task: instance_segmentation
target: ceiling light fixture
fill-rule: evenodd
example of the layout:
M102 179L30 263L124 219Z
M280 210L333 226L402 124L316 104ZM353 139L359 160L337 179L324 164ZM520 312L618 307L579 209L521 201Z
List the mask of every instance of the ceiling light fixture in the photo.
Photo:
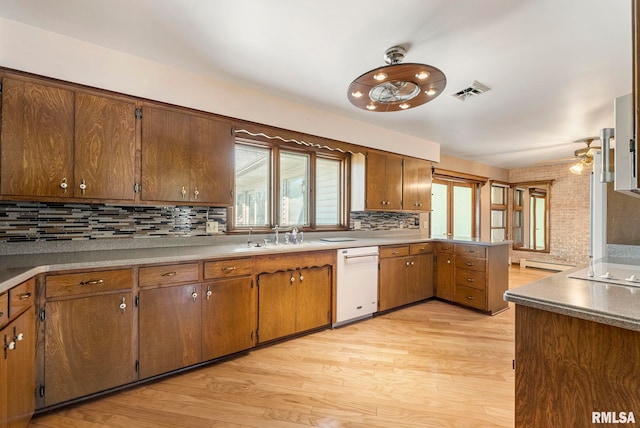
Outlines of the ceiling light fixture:
M401 46L395 46L385 51L384 60L389 65L374 69L360 76L351 83L348 89L348 97L351 103L359 108L373 111L386 112L410 109L426 103L437 97L444 89L446 85L446 78L442 71L432 66L423 64L413 63L400 64L406 54L407 50Z

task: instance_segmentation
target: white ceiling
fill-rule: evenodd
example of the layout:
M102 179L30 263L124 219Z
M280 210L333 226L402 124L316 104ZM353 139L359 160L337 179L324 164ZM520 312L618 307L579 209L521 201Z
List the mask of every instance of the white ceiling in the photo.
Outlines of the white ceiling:
M599 128L613 126L613 98L631 92L631 0L359 0L0 0L0 16L78 39L237 84L318 108L440 143L442 153L506 168L529 166L534 162L571 156L581 145L576 139L599 134ZM410 110L391 113L370 112L357 109L347 100L347 88L352 80L364 72L384 65L384 50L399 43L409 48L404 62L421 62L440 68L448 78L444 93L430 103ZM492 88L489 92L463 102L450 96L476 80Z

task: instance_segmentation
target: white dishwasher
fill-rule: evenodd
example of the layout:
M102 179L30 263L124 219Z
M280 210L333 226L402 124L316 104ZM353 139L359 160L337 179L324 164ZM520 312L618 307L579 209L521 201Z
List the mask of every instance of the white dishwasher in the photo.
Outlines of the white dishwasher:
M333 325L334 327L368 317L377 311L378 301L378 246L343 249L337 250L337 274L336 321Z

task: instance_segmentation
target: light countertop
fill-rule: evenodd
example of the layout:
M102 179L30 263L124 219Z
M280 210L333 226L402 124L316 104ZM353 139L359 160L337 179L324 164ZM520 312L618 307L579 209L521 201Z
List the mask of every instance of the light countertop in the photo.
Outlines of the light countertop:
M535 308L636 331L640 331L640 287L618 284L612 284L599 281L571 277L587 267L584 266L555 274L551 276L507 291L504 296L505 300L516 304ZM608 262L629 265L637 265L639 260L617 260L609 259ZM639 271L640 266L635 266Z
M346 248L440 241L440 239L431 239L417 232L405 232L391 233L387 231L385 233L375 232L352 232L324 234L305 233L305 242L301 245L285 245L261 247L247 247L246 236L238 237L217 237L206 240L193 240L198 245L186 245L191 239L180 239L180 245L171 245L172 241L166 239L144 240L135 240L137 245L150 245L142 248L119 248L107 249L104 245L94 246L103 249L91 249L91 244L86 242L78 243L57 244L56 251L50 252L33 251L29 253L2 255L0 259L0 293L40 273L77 269L106 268L146 264L167 263L261 255L266 254L306 251L333 250ZM458 238L443 241L482 245L507 245L509 241L493 243L470 239ZM344 242L326 242L319 239L328 235L352 237L356 240ZM252 241L262 243L266 235L252 235ZM41 245L37 250L47 249ZM113 243L113 247L124 243Z

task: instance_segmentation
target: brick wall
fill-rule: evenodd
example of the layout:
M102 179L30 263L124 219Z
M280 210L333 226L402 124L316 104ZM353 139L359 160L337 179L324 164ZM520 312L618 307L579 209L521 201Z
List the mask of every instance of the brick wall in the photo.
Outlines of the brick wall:
M551 261L585 266L588 262L590 233L589 202L590 195L589 170L585 169L581 175L575 175L569 172L569 164L554 164L514 169L509 171L509 182L513 183L543 180L554 180L550 192L550 253L543 253L523 251L512 251L511 257L513 262L517 262L522 258L543 261Z

